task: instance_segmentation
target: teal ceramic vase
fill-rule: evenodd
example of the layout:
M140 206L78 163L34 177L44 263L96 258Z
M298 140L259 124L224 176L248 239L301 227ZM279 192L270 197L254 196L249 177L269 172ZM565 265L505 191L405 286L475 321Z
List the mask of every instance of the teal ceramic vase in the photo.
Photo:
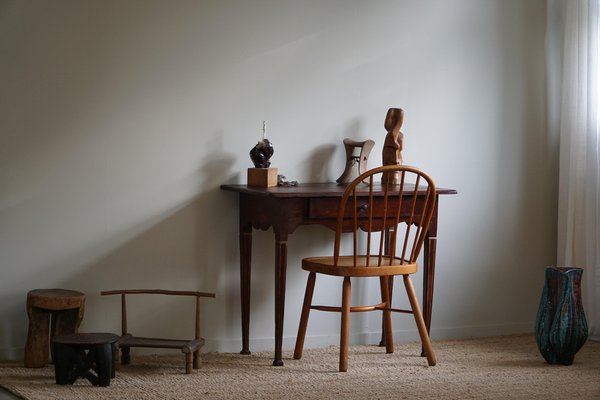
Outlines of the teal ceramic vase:
M581 280L583 272L583 268L555 267L547 267L545 273L545 283L536 319L535 330L536 341L540 352L546 361L551 364L559 363L565 365L572 365L575 355L586 341L588 334L588 327L586 318L584 313L581 295Z

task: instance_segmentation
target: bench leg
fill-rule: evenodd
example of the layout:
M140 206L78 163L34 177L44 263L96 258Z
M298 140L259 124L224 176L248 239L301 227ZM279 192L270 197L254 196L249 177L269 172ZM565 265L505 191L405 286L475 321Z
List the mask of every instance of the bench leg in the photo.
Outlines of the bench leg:
M191 374L192 370L192 353L185 353L185 368L186 374Z
M121 346L120 348L121 350L121 365L129 365L131 361L130 351L130 347Z
M197 350L193 353L193 369L199 369L200 367L201 361L200 356L200 352L201 351Z

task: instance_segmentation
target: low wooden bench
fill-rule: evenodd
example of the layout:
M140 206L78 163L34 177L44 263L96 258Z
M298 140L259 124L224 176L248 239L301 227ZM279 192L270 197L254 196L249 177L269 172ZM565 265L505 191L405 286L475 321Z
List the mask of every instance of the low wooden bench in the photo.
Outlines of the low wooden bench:
M180 349L185 356L185 368L186 374L190 374L192 369L198 369L200 365L200 349L204 344L204 339L200 337L200 298L205 297L215 298L215 294L202 292L190 291L180 291L156 289L131 289L129 290L120 290L102 291L100 295L121 295L122 321L122 335L119 340L118 345L121 351L121 364L124 365L130 364L131 360L130 351L130 347L153 348ZM191 296L196 298L195 319L195 335L193 339L185 340L161 338L153 338L134 336L128 332L127 321L126 295L131 295L133 294L153 294L183 296Z

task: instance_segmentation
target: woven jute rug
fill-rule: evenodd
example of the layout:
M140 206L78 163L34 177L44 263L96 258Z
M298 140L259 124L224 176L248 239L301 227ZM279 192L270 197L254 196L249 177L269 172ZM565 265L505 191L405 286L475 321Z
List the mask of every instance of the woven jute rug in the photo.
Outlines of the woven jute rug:
M349 372L337 373L339 349L335 346L319 349L308 349L301 360L293 360L291 351L284 352L284 367L271 367L273 352L263 352L245 356L239 354L221 353L203 354L202 368L187 376L183 372L183 356L179 353L133 357L132 364L121 368L109 387L93 387L87 381L79 379L72 387L55 385L53 367L38 369L27 369L16 363L0 363L0 385L25 399L37 400L60 399L64 400L157 399L325 399L334 398L370 400L389 399L600 399L600 343L588 341L576 356L572 366L548 365L539 354L533 336L527 335L453 341L433 341L439 364L429 368L425 358L420 357L419 343L397 344L395 354L385 354L385 349L377 346L355 346L350 349Z

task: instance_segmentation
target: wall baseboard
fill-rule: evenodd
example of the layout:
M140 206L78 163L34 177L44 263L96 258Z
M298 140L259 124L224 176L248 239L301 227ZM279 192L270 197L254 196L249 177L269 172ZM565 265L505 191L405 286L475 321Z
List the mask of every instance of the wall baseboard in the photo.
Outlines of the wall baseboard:
M0 348L0 360L5 361L22 361L24 356L24 348L20 347L8 347L4 348Z
M533 332L532 324L491 325L432 329L431 336L433 340L458 339L507 335ZM241 351L241 339L207 339L202 352L221 352L233 353ZM339 334L329 334L327 335L319 335L307 336L305 340L305 348L318 348L339 345ZM381 332L361 332L350 335L350 345L365 344L379 344L381 337ZM267 351L273 351L274 337L250 339L250 348L252 352ZM398 343L414 342L420 340L416 329L394 331L394 340ZM0 360L13 361L23 360L24 348L0 348ZM283 338L283 351L292 351L295 345L296 336ZM150 354L157 353L156 349L131 349L139 354Z
M521 323L521 324L476 326L432 329L431 336L433 340L458 339L477 337L483 337L507 335L533 332L533 325L529 323ZM239 352L241 348L241 339L226 339L224 340L207 340L203 350L219 352ZM305 348L315 348L339 345L339 334L329 334L327 335L307 335L305 342ZM379 344L381 337L381 332L374 332L350 333L350 344ZM420 341L417 328L405 330L394 330L394 339L397 343ZM272 351L275 339L271 338L250 339L250 348L251 352L266 351ZM293 350L296 337L283 337L283 350Z

